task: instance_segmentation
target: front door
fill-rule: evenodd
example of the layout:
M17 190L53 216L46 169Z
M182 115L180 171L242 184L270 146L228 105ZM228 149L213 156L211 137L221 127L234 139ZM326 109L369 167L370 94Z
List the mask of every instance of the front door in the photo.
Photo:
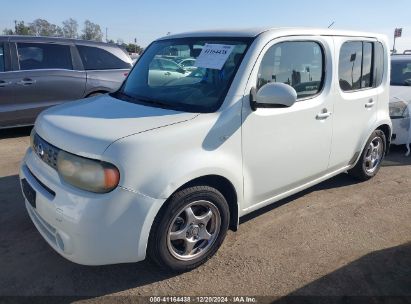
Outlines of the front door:
M14 105L14 92L13 88L14 74L11 70L10 59L10 54L7 40L0 37L0 128L10 125L14 119L14 118L9 115L9 112L13 109Z
M322 175L327 171L331 145L333 100L330 96L332 80L332 55L333 44L330 38L295 37L291 40L284 39L275 41L267 47L261 60L257 61L258 73L255 85L258 88L269 82L279 82L288 84L295 88L298 98L297 102L289 108L259 108L255 111L251 111L249 104L244 101L242 130L243 138L244 186L245 201L248 205L245 209L255 209L296 188Z

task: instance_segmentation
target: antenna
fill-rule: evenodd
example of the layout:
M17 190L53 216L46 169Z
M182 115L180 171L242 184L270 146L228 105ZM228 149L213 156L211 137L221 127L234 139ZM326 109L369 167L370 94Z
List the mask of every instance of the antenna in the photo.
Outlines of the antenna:
M330 28L336 23L334 21L327 27Z

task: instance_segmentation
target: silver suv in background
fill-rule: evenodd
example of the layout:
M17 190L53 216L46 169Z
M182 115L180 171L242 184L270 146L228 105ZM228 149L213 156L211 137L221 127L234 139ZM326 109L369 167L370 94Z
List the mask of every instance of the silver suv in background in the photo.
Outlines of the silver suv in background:
M33 124L38 114L47 107L67 101L73 100L114 91L119 88L132 66L132 60L126 52L116 45L104 43L71 39L21 36L0 36L0 128L27 125Z

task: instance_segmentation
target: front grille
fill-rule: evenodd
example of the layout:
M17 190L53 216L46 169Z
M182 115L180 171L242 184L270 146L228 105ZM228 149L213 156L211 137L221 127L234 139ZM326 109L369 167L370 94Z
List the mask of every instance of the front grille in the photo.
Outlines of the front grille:
M60 149L50 144L46 141L43 139L36 133L35 135L34 133L33 144L33 149L36 154L47 164L52 167L52 168L57 169L57 157L60 150Z

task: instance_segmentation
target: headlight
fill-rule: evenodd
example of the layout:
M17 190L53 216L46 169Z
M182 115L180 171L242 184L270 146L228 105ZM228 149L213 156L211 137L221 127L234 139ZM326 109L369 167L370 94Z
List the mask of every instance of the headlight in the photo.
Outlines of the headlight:
M408 104L405 102L401 100L397 100L399 101L391 102L390 101L389 108L389 113L391 118L401 118L408 117L409 113L407 108Z
M61 150L58 155L57 160L57 169L61 177L68 183L81 189L98 193L105 193L111 191L118 185L120 177L119 171L114 165L96 160L93 160L77 156Z

